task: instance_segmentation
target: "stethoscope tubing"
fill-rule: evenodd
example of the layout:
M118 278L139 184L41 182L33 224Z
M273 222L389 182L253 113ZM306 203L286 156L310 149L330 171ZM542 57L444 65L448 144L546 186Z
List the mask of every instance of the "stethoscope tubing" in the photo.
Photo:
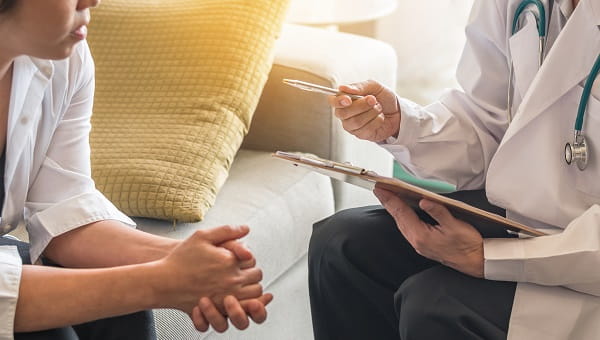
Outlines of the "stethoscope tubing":
M574 142L565 144L565 160L567 164L576 163L580 171L585 169L589 160L589 150L583 132L584 119L593 85L596 78L600 70L600 54L599 54L585 82L584 87L579 104L574 129ZM538 33L540 39L539 48L539 66L541 67L546 50L546 15L544 6L540 0L523 0L519 5L515 11L512 23L511 31L513 35L519 30L519 18L529 5L536 5L538 12L532 12L535 17ZM509 125L512 120L513 89L514 66L511 59L510 65L508 85L508 96L507 100L508 110L508 119Z
M539 17L536 17L537 26L538 30L539 37L546 37L546 17L545 10L544 6L540 0L523 0L519 5L515 11L515 14L513 18L512 29L512 34L515 34L518 29L518 22L519 18L528 5L534 5L538 8Z
M580 101L574 129L577 131L581 132L583 127L584 118L587 107L593 86L593 84L600 70L600 54L599 54L593 66L589 75L586 80Z
M539 68L542 65L545 53L546 33L546 15L544 6L540 0L523 0L516 9L513 19L511 31L513 35L519 30L519 18L529 5L534 5L538 8L538 13L533 13L535 17L539 38L540 36L539 49ZM512 112L513 98L513 91L514 87L513 83L514 73L514 66L511 59L509 70L507 105L508 122L510 123L513 118Z

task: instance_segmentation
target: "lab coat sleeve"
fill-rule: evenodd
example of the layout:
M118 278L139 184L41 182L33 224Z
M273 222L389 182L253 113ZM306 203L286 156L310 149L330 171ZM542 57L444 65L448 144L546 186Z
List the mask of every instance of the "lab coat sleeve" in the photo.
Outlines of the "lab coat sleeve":
M0 273L1 271L0 280L0 340L12 340L14 331L14 322L22 269L21 259L15 246L0 246Z
M600 205L594 205L583 214L571 222L562 233L547 236L523 239L484 239L485 275L487 279L507 281L526 282L549 286L563 286L584 293L600 296L600 231Z
M410 172L421 178L442 180L455 185L459 190L483 188L488 166L507 127L507 95L509 67L507 63L506 50L505 15L498 9L498 1L476 0L466 29L466 44L457 71L457 77L463 91L451 90L438 101L424 107L415 104L405 99L399 99L401 111L400 131L397 138L390 138L380 145L393 154L396 159Z
M32 263L37 260L52 238L83 225L102 220L117 220L134 227L134 222L120 211L97 190L91 176L89 134L91 127L90 121L92 110L94 86L94 64L87 44L81 43L70 59L68 84L73 88L67 92L66 104L53 136L44 160L28 192L25 212L31 245L30 249Z

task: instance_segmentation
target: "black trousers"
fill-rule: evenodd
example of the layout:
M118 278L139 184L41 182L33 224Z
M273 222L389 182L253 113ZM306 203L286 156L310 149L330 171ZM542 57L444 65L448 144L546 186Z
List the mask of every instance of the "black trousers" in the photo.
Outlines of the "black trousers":
M401 339L405 340L452 339L506 339L516 285L512 282L502 282L473 278L419 255L405 239L397 228L394 219L379 205L342 211L315 224L309 247L309 289L315 339ZM503 214L502 210L489 204L483 192L461 192L449 195L484 209ZM430 218L423 212L417 212L424 219Z
M153 316L151 311L142 311L136 313L93 321L77 325L55 329L35 332L21 333L14 333L15 340L66 340L77 339L100 340L151 340L156 339L155 328ZM29 244L0 236L0 245L12 245L17 246L20 255L24 264L31 264L29 253Z

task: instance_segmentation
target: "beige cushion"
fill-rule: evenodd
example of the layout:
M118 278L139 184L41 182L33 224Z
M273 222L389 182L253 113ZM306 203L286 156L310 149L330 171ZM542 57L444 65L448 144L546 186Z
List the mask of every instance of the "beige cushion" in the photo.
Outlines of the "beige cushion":
M227 177L228 170L247 130L271 66L274 40L279 33L288 0L105 0L92 14L89 41L96 63L96 95L91 135L93 176L99 189L127 215L183 221L200 221L214 201L217 192Z

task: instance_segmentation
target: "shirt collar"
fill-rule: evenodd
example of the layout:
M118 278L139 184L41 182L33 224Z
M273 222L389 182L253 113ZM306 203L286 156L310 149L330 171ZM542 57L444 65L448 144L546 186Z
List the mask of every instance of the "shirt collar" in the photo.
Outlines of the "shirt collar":
M568 19L571 15L573 13L574 9L572 2L572 0L557 0L559 7L560 10L563 16Z
M590 6L596 25L600 26L600 2L595 0L581 0L577 7L584 6ZM573 3L572 5L572 0L556 0L559 6L561 12L563 16L567 19L571 16L574 10Z

